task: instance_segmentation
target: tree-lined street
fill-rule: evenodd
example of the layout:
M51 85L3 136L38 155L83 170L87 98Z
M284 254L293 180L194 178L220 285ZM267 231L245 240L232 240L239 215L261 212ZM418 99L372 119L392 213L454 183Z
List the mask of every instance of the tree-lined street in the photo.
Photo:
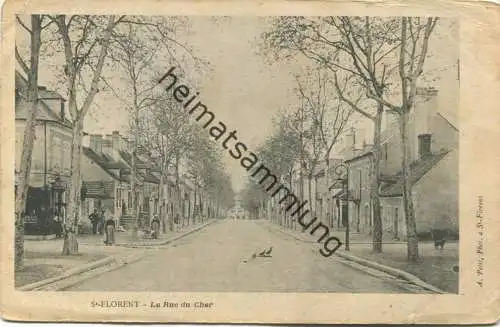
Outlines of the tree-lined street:
M273 229L266 221L250 220L233 220L225 219L163 248L151 249L141 261L102 275L67 289L69 291L107 291L194 292L370 292L378 293L401 292L411 292L401 287L403 282L380 272L378 278L347 265L345 260L335 256L326 259L319 254L314 243L305 243ZM272 257L259 257L252 259L252 254L266 249L273 246Z
M369 260L421 276L454 293L458 288L458 127L452 118L457 106L458 75L457 24L453 19L433 17L361 17L333 16L309 17L289 16L241 18L229 17L45 15L16 16L16 148L15 191L16 209L15 262L20 284L51 277L61 269L58 260L80 262L98 260L85 244L91 238L100 246L163 240L209 222L220 221L172 246L147 251L143 261L91 280L74 288L112 290L147 290L399 292L401 286L388 276L364 267L360 273L334 254L340 247ZM286 233L310 233L330 257L324 258L308 243L289 238ZM41 254L31 242L46 241L61 249ZM252 258L252 254L272 249L273 257ZM212 46L224 38L230 41ZM36 271L45 264L46 272Z

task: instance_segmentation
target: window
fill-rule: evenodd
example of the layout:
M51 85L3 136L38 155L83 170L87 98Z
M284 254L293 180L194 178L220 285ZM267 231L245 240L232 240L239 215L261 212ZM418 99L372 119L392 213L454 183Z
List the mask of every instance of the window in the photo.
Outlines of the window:
M51 167L55 169L60 169L61 165L60 166L61 160L61 156L62 152L61 141L58 137L53 134L52 137L53 142L52 147L52 156L51 160L52 164Z

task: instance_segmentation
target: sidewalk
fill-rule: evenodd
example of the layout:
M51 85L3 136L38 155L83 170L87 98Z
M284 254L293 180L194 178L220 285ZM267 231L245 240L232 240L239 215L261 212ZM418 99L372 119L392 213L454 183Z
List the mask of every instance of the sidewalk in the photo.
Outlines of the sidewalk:
M209 224L214 223L217 219L210 219L210 220L185 227L179 231L169 232L160 235L158 239L133 238L130 232L115 232L115 238L116 244L113 246L105 246L103 235L84 235L78 236L78 253L74 255L66 256L61 255L63 244L63 239L39 240L25 240L24 245L25 252L24 263L24 267L15 273L15 287L18 287L33 283L60 275L71 269L91 264L109 257L131 254L140 252L142 248L167 244L175 240L198 230Z
M330 235L337 237L340 241L344 243L337 253L340 254L346 254L407 272L436 287L444 291L452 293L458 293L459 273L454 271L454 267L457 268L459 264L459 243L456 241L451 241L446 243L443 250L435 250L433 242L419 242L419 261L415 263L407 262L407 242L395 241L388 236L384 236L382 248L383 252L376 254L372 253L372 239L370 235L359 233L350 233L350 251L345 251L345 231L330 231ZM316 242L317 236L310 236L309 231L304 232L287 228L273 223L269 223L287 233L291 233L299 239L306 242Z

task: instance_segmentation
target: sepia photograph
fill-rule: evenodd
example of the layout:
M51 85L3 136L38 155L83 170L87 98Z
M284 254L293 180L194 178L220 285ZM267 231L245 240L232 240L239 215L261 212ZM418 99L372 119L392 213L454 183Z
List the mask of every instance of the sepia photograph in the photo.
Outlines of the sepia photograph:
M16 98L16 199L18 227L16 237L16 286L23 287L88 264L103 273L61 290L100 291L176 291L293 292L457 293L459 272L458 249L458 86L459 82L458 23L454 19L409 17L182 17L35 15L17 18L15 94ZM141 260L118 270L104 258L111 256L129 256L140 253ZM52 290L56 282L32 288ZM131 284L130 276L147 275ZM273 85L277 93L265 92Z
M262 305L276 303L282 313L296 310L294 303L303 297L311 307L314 297L388 295L396 311L398 296L425 296L450 299L464 295L463 270L469 270L476 288L484 288L485 207L495 205L479 193L469 194L471 205L464 216L461 188L472 179L463 175L462 137L471 131L460 112L463 62L461 56L462 19L448 15L370 15L368 9L355 14L329 16L316 10L297 14L147 14L16 12L9 25L16 40L11 57L12 127L12 221L11 260L13 292L19 297L66 299L87 298L73 310L115 313L139 310L165 314L177 311L175 321L219 321L206 312L221 310L217 300L233 294L254 299L281 294L281 302L262 299ZM475 255L466 261L461 250L466 247ZM476 230L463 230L463 218ZM196 313L187 320L181 316L189 310ZM475 240L463 242L463 232ZM408 311L418 313L419 304ZM246 312L240 321L249 321ZM165 293L185 296L159 296Z

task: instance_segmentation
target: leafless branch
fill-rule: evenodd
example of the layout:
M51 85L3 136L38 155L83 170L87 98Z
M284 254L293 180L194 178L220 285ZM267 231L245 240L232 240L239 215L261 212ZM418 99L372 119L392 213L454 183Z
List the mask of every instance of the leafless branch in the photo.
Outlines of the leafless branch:
M30 34L34 33L32 31L32 30L27 27L19 17L20 16L16 15L16 19L23 29L24 29Z
M20 65L24 72L27 76L29 75L30 71L27 65L21 56L18 50L17 45L15 47L15 56L17 61Z

